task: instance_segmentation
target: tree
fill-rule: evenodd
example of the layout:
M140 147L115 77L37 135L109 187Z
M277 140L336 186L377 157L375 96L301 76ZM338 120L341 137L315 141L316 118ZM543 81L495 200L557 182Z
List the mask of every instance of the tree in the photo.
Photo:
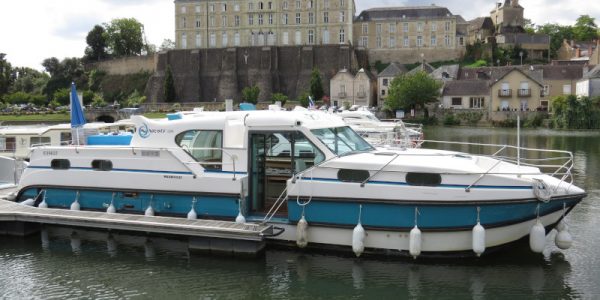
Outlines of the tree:
M425 105L437 101L440 95L440 89L442 84L430 77L427 73L421 71L414 74L397 77L392 80L389 90L388 97L385 102L386 107L390 110L418 108L418 107L425 108Z
M123 18L119 19L114 19L109 23L104 25L106 32L108 46L113 55L117 57L137 55L141 55L145 45L143 35L143 25L134 18Z
M324 94L320 73L318 69L316 68L315 67L312 71L310 83L310 93L314 100L321 100Z
M271 99L272 103L275 103L279 101L281 104L281 106L284 106L285 104L289 99L285 94L279 93L273 93Z
M524 29L526 33L530 34L534 34L535 32L535 24L530 20L532 19L526 19L525 17L524 22Z
M42 65L51 76L44 89L44 93L49 96L52 96L56 90L70 87L71 82L75 82L77 86L84 87L87 83L87 78L83 66L83 61L79 58L66 58L61 61L54 57L45 59L42 63Z
M171 68L172 67L168 66L167 67L164 84L164 98L165 102L175 102L176 100L176 93L175 89L174 80Z
M13 92L19 91L27 93L38 94L42 94L45 87L50 77L45 73L40 72L34 69L26 67L19 67L13 69L12 75L15 79L12 85L10 90Z
M175 49L175 42L170 39L164 39L162 43L159 48L159 51L166 51L170 50Z
M574 38L573 27L569 26L564 26L559 24L553 23L549 23L537 27L537 33L546 34L550 36L550 54L551 58L557 58L557 52L561 47L564 40L570 40Z
M573 27L573 31L575 38L580 41L590 41L598 38L598 28L595 22L595 18L591 17L588 15L581 15L577 20L575 26Z
M257 84L252 86L246 87L242 90L242 99L246 102L250 103L255 104L258 102L258 98L260 94L260 89Z
M10 63L6 60L6 54L2 53L0 53L0 96L5 95L3 94L9 93L8 92L13 80L12 75L12 67Z
M88 45L85 51L85 59L88 61L99 61L108 57L107 48L108 47L107 36L106 30L100 25L95 25L93 29L87 34L86 41Z

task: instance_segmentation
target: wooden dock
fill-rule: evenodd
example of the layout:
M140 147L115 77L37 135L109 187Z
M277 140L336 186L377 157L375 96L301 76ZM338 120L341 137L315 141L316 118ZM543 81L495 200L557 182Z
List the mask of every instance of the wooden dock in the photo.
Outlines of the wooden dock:
M159 234L184 236L190 238L190 249L211 252L215 251L248 254L254 254L263 250L265 243L265 235L273 235L273 225L247 223L243 224L228 221L208 220L201 219L193 220L182 218L137 215L116 213L110 214L104 212L84 211L74 211L62 209L40 208L25 205L5 200L0 200L0 228L4 224L4 230L0 230L0 234L12 234L9 232L25 232L17 235L25 235L37 231L40 224L47 224L88 228L126 231ZM33 229L28 224L38 225Z

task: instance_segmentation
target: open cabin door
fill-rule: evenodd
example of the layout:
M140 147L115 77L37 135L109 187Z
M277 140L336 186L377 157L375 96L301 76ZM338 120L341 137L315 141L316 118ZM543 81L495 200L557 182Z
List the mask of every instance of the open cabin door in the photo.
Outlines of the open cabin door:
M250 208L251 214L259 215L267 213L284 191L288 180L295 174L304 170L323 160L324 156L321 151L312 144L302 133L293 131L272 131L266 132L249 132L249 176ZM285 216L287 212L287 205L283 204L276 215Z

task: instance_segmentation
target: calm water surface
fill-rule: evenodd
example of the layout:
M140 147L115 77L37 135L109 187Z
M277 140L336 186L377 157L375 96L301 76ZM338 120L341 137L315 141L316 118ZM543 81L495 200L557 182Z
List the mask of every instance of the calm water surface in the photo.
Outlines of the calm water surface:
M272 299L354 299L359 298L382 299L423 298L482 299L508 298L519 299L600 298L600 170L600 132L561 132L545 130L525 131L521 134L523 147L562 149L572 151L575 157L575 183L585 188L590 195L567 217L575 241L574 246L566 251L559 251L550 241L554 234L548 237L548 245L543 255L531 254L527 245L482 259L418 261L391 259L356 259L349 257L282 250L268 250L263 258L243 259L188 254L186 242L171 239L79 230L57 227L48 227L40 234L25 238L0 237L0 298L5 299L134 298L179 299L183 298ZM493 129L429 128L426 132L427 139L436 139L488 143L517 144L514 130ZM459 149L466 151L481 151L478 147Z

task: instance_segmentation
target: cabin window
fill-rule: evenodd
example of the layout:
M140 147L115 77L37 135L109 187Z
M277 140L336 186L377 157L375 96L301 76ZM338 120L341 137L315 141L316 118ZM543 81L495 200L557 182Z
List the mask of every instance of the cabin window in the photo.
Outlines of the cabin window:
M440 174L428 173L407 173L406 177L406 181L408 185L419 186L437 186L441 184L441 176Z
M51 142L50 137L30 137L30 146L32 147L45 145L49 145Z
M14 137L0 137L0 151L15 151L16 149L16 138Z
M71 143L72 137L71 132L62 132L61 131L60 136L61 145L67 145Z
M108 160L93 160L91 164L92 168L97 171L111 171L113 167L112 161Z
M223 135L222 131L212 130L189 130L176 135L175 142L195 160L201 164L203 168L213 170L222 170L222 159Z
M65 170L70 168L70 161L66 159L53 159L51 162L51 168L55 170Z
M345 182L354 182L361 183L368 179L370 175L369 171L365 170L342 169L341 169L337 172L338 180Z

